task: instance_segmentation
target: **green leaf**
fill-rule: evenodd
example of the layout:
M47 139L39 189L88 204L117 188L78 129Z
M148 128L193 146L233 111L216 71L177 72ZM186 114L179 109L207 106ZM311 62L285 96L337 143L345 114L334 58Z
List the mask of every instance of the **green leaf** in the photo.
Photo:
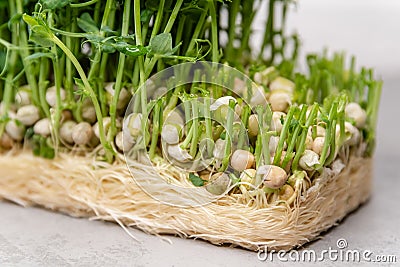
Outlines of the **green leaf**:
M45 9L52 9L50 10L58 9L64 7L72 2L71 0L41 0L40 2L42 3Z
M29 38L29 40L43 47L51 47L53 44L53 42L49 39L47 35L42 35L44 34L32 32Z
M140 17L141 22L145 22L150 21L151 17L152 16L154 12L152 10L146 9L142 11L141 14L141 19Z
M8 27L11 31L11 28L12 24L17 23L19 23L20 22L22 18L22 14L18 13L14 14L9 20L8 23Z
M5 67L7 57L7 53L4 51L0 51L0 73Z
M22 17L25 22L26 23L31 27L36 26L34 25L39 25L38 21L33 17L30 16L26 14L23 14Z
M125 42L118 42L114 44L113 43L113 47L120 52L132 57L136 57L144 55L149 52L148 49L148 48L142 46L132 45Z
M35 53L25 58L25 60L29 61L30 60L38 59L43 57L47 57L54 60L55 56L53 53L49 52L38 52L36 53Z
M189 179L192 183L195 186L199 187L204 185L204 182L207 180L204 180L198 176L192 173L189 174Z
M109 26L105 25L107 26L103 26L101 29L101 31L107 33L116 35L117 33L117 31L112 30Z
M84 32L89 33L95 33L99 32L99 29L89 13L85 12L77 19L77 23L80 29L81 28Z
M150 49L150 54L153 55L157 54L158 55L170 55L173 53L172 42L172 35L169 33L162 33L153 37L150 41L149 47Z

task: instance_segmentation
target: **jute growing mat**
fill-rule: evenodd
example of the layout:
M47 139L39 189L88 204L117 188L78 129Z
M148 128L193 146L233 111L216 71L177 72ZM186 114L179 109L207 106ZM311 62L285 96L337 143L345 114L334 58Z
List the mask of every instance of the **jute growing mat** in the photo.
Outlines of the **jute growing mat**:
M60 154L54 161L32 156L31 152L11 152L0 155L0 197L24 206L36 205L65 213L72 216L85 217L117 222L123 226L133 226L152 234L174 234L184 237L204 239L214 244L226 243L256 251L261 246L277 249L288 249L301 245L314 239L368 199L371 190L372 170L372 159L355 156L350 156L349 161L343 164L338 160L333 163L332 168L326 168L307 191L297 198L294 205L270 205L262 208L246 204L232 196L225 196L209 204L197 207L182 208L161 203L143 192L132 177L126 165L122 160L109 164L85 157Z

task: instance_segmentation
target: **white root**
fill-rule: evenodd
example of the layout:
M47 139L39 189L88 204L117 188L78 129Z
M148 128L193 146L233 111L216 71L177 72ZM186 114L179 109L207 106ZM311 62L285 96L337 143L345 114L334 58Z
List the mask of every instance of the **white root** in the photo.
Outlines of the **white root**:
M35 134L38 134L43 136L44 137L48 137L51 133L51 124L49 119L48 118L44 118L36 122L36 123L33 128Z
M30 126L40 119L40 115L39 110L36 106L32 105L26 105L28 106L23 106L17 110L16 119L26 126Z

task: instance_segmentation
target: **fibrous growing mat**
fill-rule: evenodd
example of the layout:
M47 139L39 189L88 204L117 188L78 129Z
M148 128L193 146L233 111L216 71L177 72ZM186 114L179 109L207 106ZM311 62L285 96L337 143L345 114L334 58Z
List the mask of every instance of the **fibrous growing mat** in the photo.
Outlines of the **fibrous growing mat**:
M339 159L332 164L332 168L325 168L309 189L296 199L294 206L280 205L270 205L258 208L254 205L245 204L234 196L225 196L211 203L197 207L183 208L161 203L148 195L136 184L125 163L120 160L112 164L94 161L90 158L61 154L54 161L32 156L25 152L11 152L0 157L0 197L17 203L24 206L36 205L68 214L72 216L85 217L117 222L124 226L132 226L152 234L176 234L183 237L204 239L214 244L226 243L254 250L264 246L277 249L288 249L298 246L314 239L368 199L371 189L372 159L352 155L345 164ZM147 165L137 165L137 176L145 176L149 173ZM161 184L157 185L161 191L165 184L159 179ZM179 173L175 174L175 182L179 182Z

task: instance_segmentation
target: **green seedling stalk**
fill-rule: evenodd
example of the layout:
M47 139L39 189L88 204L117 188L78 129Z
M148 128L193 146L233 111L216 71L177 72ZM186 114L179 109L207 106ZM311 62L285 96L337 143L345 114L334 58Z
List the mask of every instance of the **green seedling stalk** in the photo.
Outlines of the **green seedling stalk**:
M18 39L18 45L23 49L19 50L22 60L27 80L31 90L32 94L32 101L36 106L40 106L39 97L38 87L36 78L32 67L31 62L28 62L24 59L29 56L27 36L25 28L25 24L22 20L19 24ZM16 12L23 14L23 2L24 1L20 0L15 1L16 5Z
M158 142L158 138L161 131L162 123L162 111L161 113L162 106L162 102L158 101L155 105L154 109L153 118L153 127L152 131L151 142L149 152L149 156L150 160L154 160L154 159L156 155L156 150Z
M125 67L125 54L121 53L120 52L119 57L116 81L114 87L114 94L110 108L111 125L109 135L109 140L110 144L113 141L117 131L116 123L117 119L117 107L122 86L123 71ZM131 0L125 0L123 17L122 24L121 35L124 36L128 35L131 4Z
M241 128L238 140L238 146L237 144L238 149L242 149L244 148L244 144L245 138L247 135L248 120L251 114L251 110L249 106L247 105L246 104L243 108L241 116L241 119L243 127L241 127Z
M298 170L298 165L300 158L304 152L305 150L307 133L310 126L313 125L318 113L319 107L319 106L316 102L312 107L311 111L306 121L305 126L302 133L300 138L297 144L297 148L295 156L292 163L292 170L293 172L297 170Z
M225 144L224 157L222 161L222 165L218 171L222 172L226 170L229 164L231 152L231 146L233 130L234 110L235 105L236 105L235 101L231 100L229 102L229 107L227 117L226 126L225 124L226 130L226 140Z
M276 152L274 157L273 164L277 166L281 165L280 164L281 157L284 146L284 143L288 134L290 124L293 117L295 110L296 112L296 108L295 106L291 106L285 120L281 133L279 141Z
M283 160L282 164L282 168L285 168L289 162L292 158L293 155L292 154L294 147L295 149L296 141L297 141L302 130L304 130L304 126L303 125L306 119L307 106L304 105L301 110L300 112L299 119L298 118L299 123L294 131L290 142L286 151L286 154Z
M52 41L60 48L71 61L75 67L94 105L95 111L98 121L99 129L100 141L104 148L106 152L106 161L111 162L113 158L113 150L110 144L107 142L105 134L103 122L103 118L98 100L96 94L92 88L84 71L81 66L79 62L69 49L53 34L51 34L50 39Z

